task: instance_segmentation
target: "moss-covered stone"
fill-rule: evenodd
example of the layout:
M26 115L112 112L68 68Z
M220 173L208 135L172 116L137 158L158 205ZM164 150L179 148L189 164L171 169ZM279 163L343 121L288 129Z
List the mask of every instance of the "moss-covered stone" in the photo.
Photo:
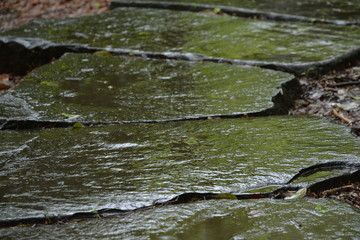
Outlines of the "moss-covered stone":
M34 70L20 85L6 93L0 99L1 117L10 118L20 118L46 120L64 119L63 113L78 115L77 121L83 120L90 121L130 121L179 118L193 116L243 113L261 111L273 106L272 98L280 91L276 87L294 78L289 74L257 68L233 66L211 63L154 60L126 57L113 57L85 54L68 54L57 61ZM280 111L286 111L285 107Z
M253 20L222 15L210 14L206 12L198 13L151 9L119 8L103 15L79 18L61 19L54 19L34 22L21 28L3 33L2 35L6 35L26 37L38 37L60 43L76 43L87 44L94 47L109 47L162 52L167 51L200 53L210 56L248 60L255 60L289 62L306 62L323 60L344 53L354 46L358 46L360 42L360 29L355 27L324 25L314 25L310 23L293 23Z

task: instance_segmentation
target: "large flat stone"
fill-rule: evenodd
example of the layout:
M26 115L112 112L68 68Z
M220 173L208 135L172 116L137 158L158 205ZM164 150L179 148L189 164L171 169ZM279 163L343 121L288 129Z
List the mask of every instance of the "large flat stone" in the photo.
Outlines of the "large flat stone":
M269 0L198 0L176 0L176 2L187 3L191 3L227 6L263 11L269 11L288 14L300 15L315 18L334 19L338 19L352 21L359 21L360 4L360 0L304 0L300 1L294 0L279 0L275 1ZM173 2L169 0L152 0L152 2ZM136 0L138 1L149 2L148 0ZM120 0L118 1L131 2L124 0Z
M98 121L130 121L179 118L194 116L246 113L264 110L273 106L272 97L280 91L276 88L294 77L289 74L252 67L243 67L209 63L154 60L129 57L109 57L86 54L68 54L57 61L39 68L34 71L19 85L0 96L0 117L6 118L46 120L57 120L65 118L63 113L80 116L75 120Z
M250 188L269 187L268 184L286 182L300 169L316 163L334 160L359 162L360 145L358 139L348 134L346 128L315 117L282 117L184 122L156 124L137 124L75 129L50 129L39 131L0 131L0 143L2 147L0 153L1 175L0 188L0 207L2 219L31 216L39 216L88 211L109 207L127 209L149 205L154 201L168 200L174 196L186 192L242 192ZM289 221L293 220L308 231L300 231L306 236L323 236L315 229L310 230L312 226L322 227L331 224L331 228L327 229L326 236L342 233L352 236L358 235L358 212L343 203L323 200L308 200L290 201L269 199L244 201L224 200L172 206L106 219L93 220L82 223L2 230L13 235L35 236L39 239L47 239L67 232L67 238L75 238L80 235L99 236L104 239L146 237L152 234L170 235L191 232L195 234L200 229L209 230L221 224L232 226L226 219L226 215L242 226L237 232L229 231L233 235L248 236L254 230L258 236L258 228L270 230L275 228L287 237L295 233L282 230L290 226ZM213 227L196 225L215 220L216 215L221 216ZM324 209L331 209L324 214L315 210L317 203Z
M36 21L26 26L1 34L24 37L37 37L60 43L79 43L97 47L127 48L131 49L162 52L166 51L185 52L192 52L219 57L248 60L274 61L285 62L306 62L323 60L343 53L360 44L360 28L356 27L338 26L320 24L316 25L309 23L291 23L255 20L233 17L225 15L217 15L212 12L206 12L198 13L151 9L119 8L102 15L79 18Z

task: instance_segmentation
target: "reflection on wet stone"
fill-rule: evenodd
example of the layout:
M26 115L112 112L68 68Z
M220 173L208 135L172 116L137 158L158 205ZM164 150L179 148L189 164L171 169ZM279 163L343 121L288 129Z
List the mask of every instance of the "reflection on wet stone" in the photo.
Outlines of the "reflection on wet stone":
M16 118L22 117L45 120L54 119L64 119L64 113L79 116L76 120L99 121L129 121L180 118L182 117L242 113L260 111L273 106L271 99L280 90L276 88L283 83L292 79L292 75L264 69L224 65L219 64L176 61L148 60L136 58L108 57L86 54L68 54L54 63L38 68L25 79L23 83L12 90L7 92L2 99L18 99L20 100L3 102L0 106L1 112L1 117ZM26 100L27 104L23 106L22 102Z
M206 12L194 13L183 11L176 11L152 9L119 8L103 15L72 19L55 20L51 19L33 23L20 28L6 32L5 35L24 37L36 37L46 39L58 43L74 43L87 44L93 47L103 47L122 48L158 52L191 52L211 56L235 59L286 62L299 62L320 61L344 53L352 47L358 46L360 42L359 37L360 29L356 27L325 25L316 25L304 23L292 23L255 20L244 18L237 18L225 15L221 16ZM74 34L86 34L89 38L74 38Z
M76 18L41 20L3 34L10 36L40 38L61 44L79 44L102 48L102 54L67 53L55 61L34 70L19 85L0 95L0 118L33 120L90 121L134 121L259 112L272 107L274 96L285 91L279 87L294 80L294 75L255 67L188 61L195 60L201 53L210 57L289 63L305 63L327 59L344 53L360 43L358 27L281 22L241 18L218 14L216 9L197 13L192 12L148 9L120 8L102 15ZM252 189L267 189L274 183L284 183L301 168L320 162L339 161L360 162L360 140L350 135L348 129L317 117L284 115L254 118L147 123L136 123L97 127L0 131L0 193L1 219L62 214L106 208L133 209L171 198L185 192L239 193ZM175 239L268 238L342 238L359 236L358 220L359 211L337 201L313 200L276 201L269 199L254 201L234 201L223 199L172 206L132 214L128 216L70 224L0 230L0 236L16 238L39 239L68 236L72 238L126 239L163 238ZM356 20L358 11L357 1L276 1L227 1L183 0L182 2L229 5L259 10L273 10L313 17L327 16L331 19ZM168 56L179 52L187 55L187 60L152 59L132 54L138 50L163 53ZM105 49L128 49L128 56L111 56Z

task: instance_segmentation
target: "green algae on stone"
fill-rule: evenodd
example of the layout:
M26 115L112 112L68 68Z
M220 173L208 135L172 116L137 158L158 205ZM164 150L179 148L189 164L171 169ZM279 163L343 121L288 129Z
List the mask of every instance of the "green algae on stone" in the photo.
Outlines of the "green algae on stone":
M226 193L239 193L251 188L285 182L302 168L318 163L337 160L360 162L360 139L350 135L345 127L333 124L321 118L304 116L279 116L275 117L213 121L195 121L155 124L135 124L75 129L49 129L37 131L0 131L0 143L2 147L0 154L1 174L0 191L4 193L0 206L3 218L14 218L18 217L52 215L105 208L114 208L129 209L151 204L155 201L165 201L185 192L207 192L222 193L230 198ZM313 200L306 200L289 203L285 201L263 200L236 201L222 200L171 206L109 219L89 221L75 225L77 231L73 231L73 224L55 225L38 228L27 228L24 233L20 228L8 230L17 233L21 233L25 236L36 229L38 238L47 239L68 231L69 238L76 238L80 232L92 237L104 230L103 239L112 239L119 234L121 239L132 238L133 231L139 230L138 237L145 238L150 233L140 230L147 224L145 229L151 228L154 233L164 234L164 229L175 232L184 220L189 226L197 216L204 221L211 221L211 212L227 216L234 213L233 206L247 212L252 222L248 227L254 229L253 225L272 230L274 224L278 227L286 220L301 219L301 223L310 221L328 223L333 227L321 236L328 236L342 230L346 226L346 234L353 235L358 234L358 222L353 224L347 217L358 219L358 212L345 204L332 201L320 200L326 208L337 209L325 215L303 214L312 211L318 203ZM235 213L232 218L238 222L244 217ZM340 213L345 222L338 223L332 220L339 218ZM187 145L188 140L196 140L199 144ZM312 236L317 233L317 229L311 229ZM293 237L293 231L284 235ZM170 225L162 226L163 221ZM262 218L261 212L267 212ZM305 224L303 228L311 228ZM87 232L89 225L92 230ZM131 229L127 228L130 223Z
M289 74L252 67L243 67L209 63L153 60L137 58L99 56L88 54L68 54L57 61L34 70L23 82L0 97L1 117L10 118L40 119L44 120L55 119L64 119L63 113L78 115L77 121L83 120L92 121L108 121L125 120L130 121L179 118L192 116L242 113L260 111L273 106L272 97L278 93L277 87L294 77ZM24 111L23 107L31 111Z
M186 41L184 48L191 52L198 52L206 55L236 59L284 62L305 62L320 61L343 53L360 44L358 38L360 35L360 28L353 27L333 26L324 26L299 23L283 23L268 21L258 21L246 19L241 19L229 17L211 17L205 16L197 25L194 29L195 34L189 36L189 41Z
M322 60L339 55L360 44L360 28L356 27L325 25L316 25L309 23L290 23L245 19L205 12L199 13L152 9L119 8L102 15L78 18L56 19L37 21L23 27L3 33L3 35L26 37L38 37L58 43L78 43L96 47L108 47L161 52L171 51L176 52L191 52L225 58L253 60L288 62L305 62ZM88 37L78 37L84 35Z
M296 0L279 0L275 1L271 0L204 0L177 0L176 2L196 4L201 4L225 6L229 6L254 10L297 15L315 18L334 19L338 20L359 21L360 19L359 13L360 11L360 0L304 0L300 1ZM152 0L150 1L163 2L172 2L169 0ZM149 1L147 0L136 0L139 1Z

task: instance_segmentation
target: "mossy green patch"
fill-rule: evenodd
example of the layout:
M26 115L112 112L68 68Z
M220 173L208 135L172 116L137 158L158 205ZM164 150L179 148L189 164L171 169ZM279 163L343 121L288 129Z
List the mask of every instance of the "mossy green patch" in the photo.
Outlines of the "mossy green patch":
M182 52L193 52L217 57L266 61L293 62L304 62L324 60L343 53L360 44L360 29L356 27L337 26L325 24L301 23L280 22L257 20L235 17L224 15L152 9L150 12L145 9L133 9L129 11L122 11L118 9L103 15L63 20L45 20L41 22L36 22L5 33L11 36L38 37L61 43L78 43L96 47L109 47L161 52L167 51ZM219 13L222 9L216 6L212 12ZM79 35L87 36L79 38Z

